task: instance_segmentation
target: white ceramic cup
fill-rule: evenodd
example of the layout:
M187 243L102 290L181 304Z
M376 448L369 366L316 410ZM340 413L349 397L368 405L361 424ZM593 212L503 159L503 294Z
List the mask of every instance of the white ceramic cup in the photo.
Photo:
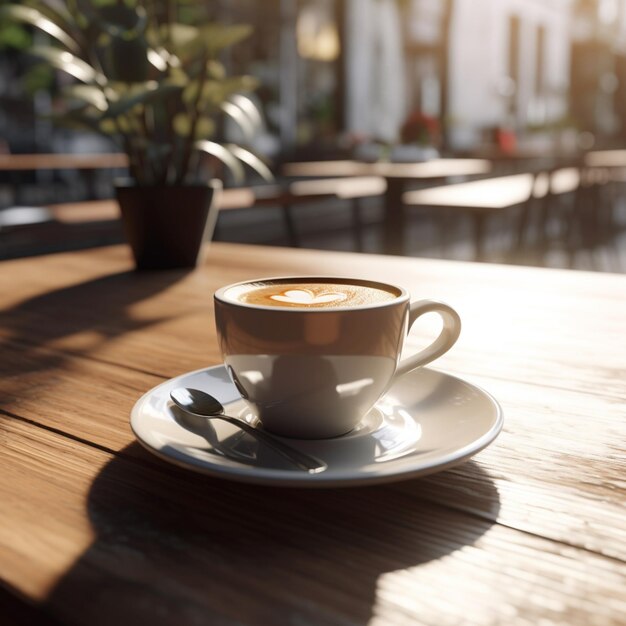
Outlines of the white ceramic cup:
M430 362L447 352L457 340L461 327L459 315L450 305L429 300L411 302L407 291L397 286L365 280L339 277L275 277L242 282L220 288L214 295L215 317L219 343L225 364L237 388L259 418L264 429L281 436L307 439L328 438L342 435L352 430L398 377ZM375 304L319 308L266 306L241 302L236 297L246 285L272 282L298 284L316 282L362 285L390 291L394 296L391 300ZM442 332L430 345L415 355L400 360L403 343L409 329L420 316L430 312L437 312L443 320Z

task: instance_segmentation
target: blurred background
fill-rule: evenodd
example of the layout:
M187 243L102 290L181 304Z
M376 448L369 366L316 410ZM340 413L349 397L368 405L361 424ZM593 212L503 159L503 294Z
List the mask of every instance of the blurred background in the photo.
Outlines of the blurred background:
M331 160L366 162L417 163L439 158L480 158L490 161L489 177L526 173L550 175L556 168L578 168L580 179L593 180L594 194L550 194L554 208L543 206L538 216L505 210L489 219L482 260L621 272L626 268L624 197L626 132L626 0L235 0L207 2L206 9L213 20L226 24L245 23L254 27L249 39L225 51L220 59L231 73L247 73L258 79L259 88L251 96L264 118L248 145L270 166L279 185L299 178L285 174L286 163ZM113 198L113 178L125 172L123 167L40 169L0 172L0 259L122 240L119 226L102 203L82 220L78 211L61 226L59 214L39 211L47 206ZM29 49L50 39L41 30L0 17L0 152L10 155L116 153L117 147L99 135L54 125L49 116L59 108L58 92L75 79L29 55ZM286 229L282 204L273 211L270 202L220 214L216 240L380 252L384 218L383 194L361 198L359 210L360 243L354 243L354 214L343 210L340 196L294 202ZM461 212L446 213L423 205L414 210L407 206L405 255L474 259L474 226ZM223 133L234 142L240 139L238 127L226 120ZM407 189L427 188L435 183L415 180ZM526 245L513 248L520 235L522 217ZM594 214L581 217L579 202L598 208L583 209ZM451 176L436 186L470 179ZM262 184L253 175L246 185ZM225 175L225 186L236 184Z

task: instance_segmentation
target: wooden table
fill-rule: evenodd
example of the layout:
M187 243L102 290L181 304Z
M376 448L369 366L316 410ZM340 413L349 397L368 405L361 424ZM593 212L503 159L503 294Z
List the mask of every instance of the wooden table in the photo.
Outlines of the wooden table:
M486 219L493 213L527 205L532 198L539 199L549 195L553 197L576 191L580 182L580 174L578 168L559 168L551 172L523 173L406 192L403 197L403 204L408 207L432 208L459 211L470 214L473 219L475 254L477 260L484 260L484 239ZM528 206L519 225L518 239L520 242L527 224L529 208Z
M2 357L0 361L0 610L2 624L59 624L377 625L423 624L592 625L623 624L626 613L625 423L626 379L626 276L213 243L204 267L192 272L132 273L128 248L120 246L0 263ZM502 403L505 429L494 443L465 465L421 479L373 487L312 491L249 486L196 475L155 459L135 442L128 425L130 409L141 394L172 375L219 363L210 294L220 285L249 278L288 273L337 273L394 281L410 289L415 296L446 299L460 311L465 326L458 344L435 366L486 388ZM425 322L408 341L407 350L415 350L434 330Z
M402 197L409 182L430 183L444 183L448 178L484 175L491 171L492 163L484 159L463 159L443 158L417 163L406 163L384 162L368 163L350 160L291 163L285 164L282 171L287 176L306 177L373 176L385 177L386 182L386 191L384 197L383 248L386 254L405 254L405 241L406 219Z
M326 200L340 200L351 201L352 225L357 249L362 250L362 225L359 200L384 194L386 187L384 178L376 176L353 177L299 181L278 185L264 185L253 187L229 188L221 190L218 198L217 206L220 211L224 211L271 207L281 207L289 241L292 246L299 247L300 242L291 210L294 206ZM64 224L86 224L90 222L118 221L120 217L119 205L115 199L53 204L39 210L33 217L38 221L52 220ZM0 214L0 231L2 228L2 214Z
M0 154L0 171L24 171L47 170L78 169L106 169L125 168L128 164L128 159L126 155L121 153L84 153L60 154L56 153L48 154Z
M626 149L614 149L612 150L600 150L588 152L585 156L584 161L586 165L594 167L617 168L622 168L626 167Z
M86 174L89 190L89 196L96 197L96 188L95 172L99 170L127 168L128 164L128 159L126 155L121 153L73 153L69 154L47 153L39 154L0 154L0 172L8 172L17 177L13 182L13 186L19 191L19 174L25 172L34 172L48 170L80 170Z

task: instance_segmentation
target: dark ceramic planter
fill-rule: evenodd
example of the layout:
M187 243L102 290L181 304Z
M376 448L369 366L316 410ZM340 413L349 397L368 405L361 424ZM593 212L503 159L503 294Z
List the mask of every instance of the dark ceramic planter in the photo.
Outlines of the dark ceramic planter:
M125 235L132 250L137 270L151 270L195 267L198 263L203 241L211 238L215 224L217 211L213 201L218 187L214 185L140 187L132 184L116 184L117 198L120 206Z

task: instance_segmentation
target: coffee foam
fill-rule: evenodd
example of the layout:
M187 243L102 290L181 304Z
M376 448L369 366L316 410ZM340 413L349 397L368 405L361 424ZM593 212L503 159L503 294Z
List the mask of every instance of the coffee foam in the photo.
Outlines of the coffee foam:
M227 293L228 297L241 303L282 308L334 308L363 306L381 303L393 300L400 295L384 289L359 284L324 282L276 282L268 283L258 282L238 287L234 293Z

